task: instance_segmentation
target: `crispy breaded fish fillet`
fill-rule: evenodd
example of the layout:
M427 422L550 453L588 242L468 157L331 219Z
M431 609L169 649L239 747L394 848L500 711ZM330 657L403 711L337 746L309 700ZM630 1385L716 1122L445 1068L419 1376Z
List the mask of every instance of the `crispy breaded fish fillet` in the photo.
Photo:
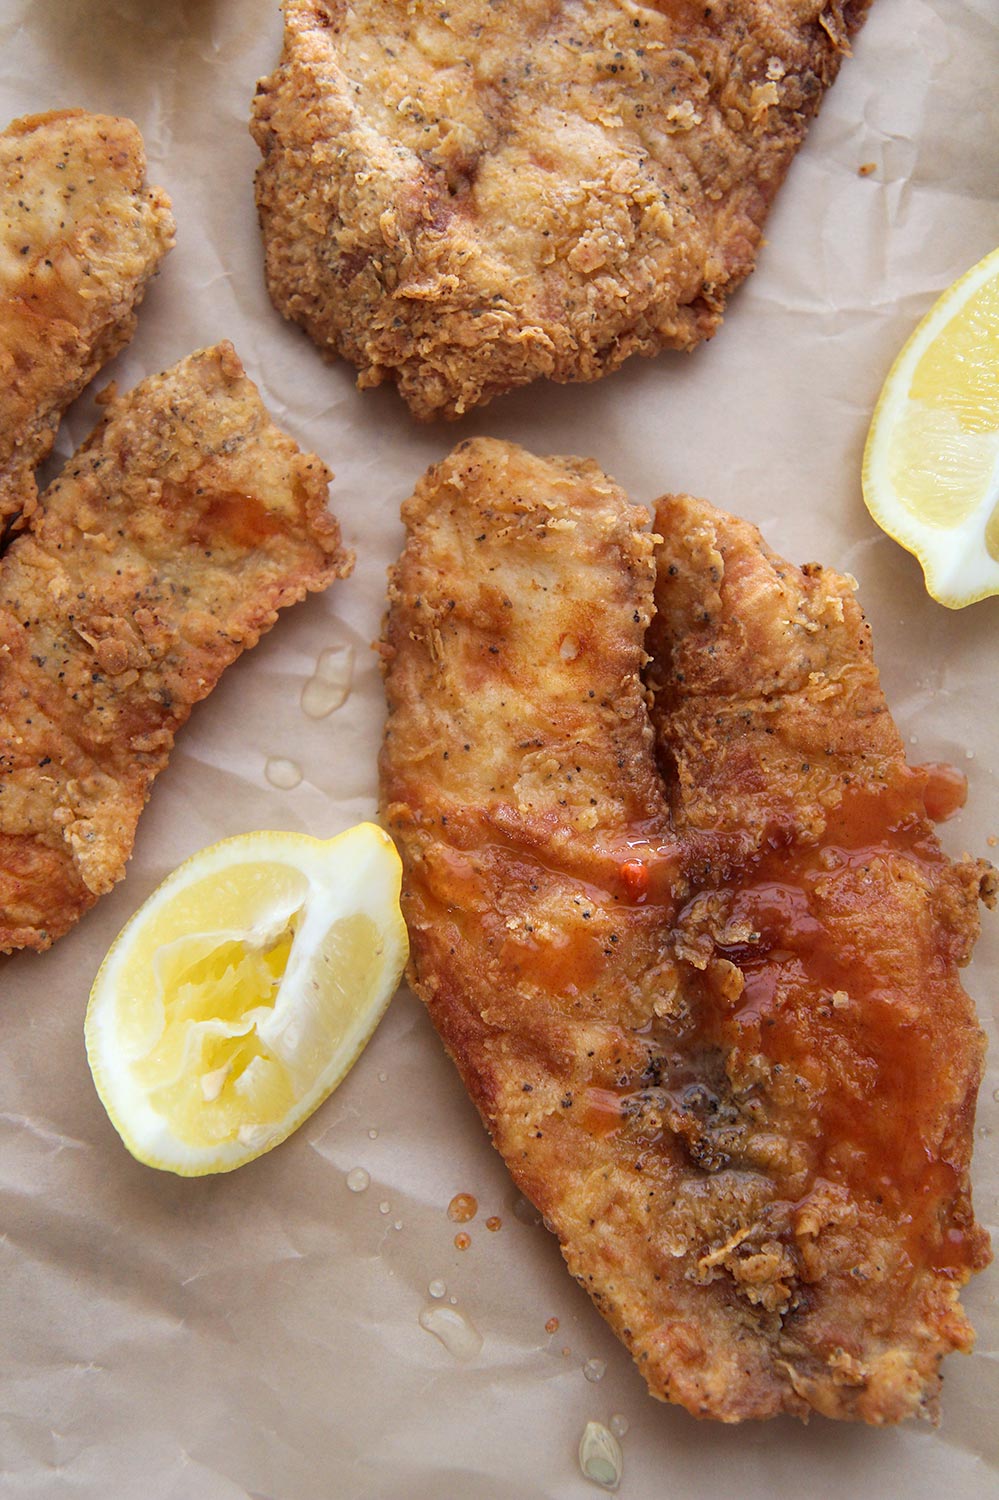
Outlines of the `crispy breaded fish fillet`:
M597 379L634 354L692 348L717 330L727 297L752 269L770 205L870 0L550 0L453 0L445 6L425 0L286 0L284 52L277 70L259 83L251 128L263 155L256 186L271 296L280 312L301 324L323 351L340 354L358 367L361 387L393 380L417 417L456 417L500 393L543 376L562 382Z
M983 1039L957 975L977 933L976 898L995 889L987 865L951 863L940 850L925 809L942 810L947 780L906 763L871 661L869 632L846 579L780 562L751 528L689 498L661 503L655 555L646 519L592 463L537 459L506 443L467 442L424 478L403 511L410 537L391 582L385 653L389 716L381 763L383 812L405 858L404 904L412 942L411 976L516 1182L554 1226L570 1269L632 1352L653 1395L722 1421L814 1412L878 1424L935 1411L940 1357L972 1344L958 1289L988 1258L988 1242L972 1213L967 1175Z
M0 562L0 949L46 948L123 876L140 812L193 705L211 692L223 670L275 623L277 611L351 571L336 521L325 507L329 471L273 425L230 344L196 353L108 404L104 420L41 499L30 530L15 539Z
M136 326L136 310L148 281L173 243L174 226L166 193L145 185L145 158L140 133L130 120L69 110L16 119L0 136L0 526L32 511L36 497L34 470L51 450L61 415L99 369L129 341Z

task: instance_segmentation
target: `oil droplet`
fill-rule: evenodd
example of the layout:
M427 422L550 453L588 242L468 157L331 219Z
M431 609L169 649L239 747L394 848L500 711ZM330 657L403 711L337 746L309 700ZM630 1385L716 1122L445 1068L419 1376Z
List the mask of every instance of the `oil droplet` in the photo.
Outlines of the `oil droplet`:
M380 1071L377 1076L379 1082L383 1083L387 1082L388 1078L388 1072Z
M532 1204L525 1197L519 1197L514 1206L514 1214L518 1221L526 1225L533 1227L541 1223L541 1218Z
M471 1238L466 1232L460 1232L454 1236L454 1247L460 1251L466 1251L471 1246Z
M370 1175L364 1168L356 1167L346 1174L346 1185L351 1192L360 1193L367 1189L370 1183Z
M268 759L265 765L265 777L270 784L279 789L289 790L298 786L302 780L302 771L298 764L292 760L278 757L273 757Z
M553 1316L546 1321L545 1328L546 1332L551 1335L555 1333L559 1327L559 1319Z
M629 1423L627 1418L622 1414L619 1413L612 1415L609 1425L610 1430L614 1436L620 1439L624 1437L629 1429Z
M498 1232L503 1222L499 1216L491 1216L486 1221L486 1228L492 1232Z
M301 696L301 706L304 713L314 719L325 717L343 704L350 691L353 663L353 647L348 646L330 648L321 652L317 660L315 673L304 686Z
M561 1353L564 1358L568 1358L571 1354L571 1350L569 1346L562 1346Z
M604 1376L606 1369L606 1361L596 1358L591 1358L586 1361L582 1367L584 1376L588 1381L594 1383L599 1382Z
M474 1358L481 1349L483 1340L481 1335L466 1315L455 1307L438 1305L425 1307L419 1315L420 1326L435 1335L448 1351L457 1359L464 1361Z
M467 1223L475 1217L478 1207L477 1199L472 1195L467 1193L459 1193L454 1196L449 1203L447 1209L448 1218L453 1222L460 1223Z
M619 1487L623 1470L623 1456L617 1438L601 1423L588 1421L579 1445L579 1463L584 1476L608 1491L616 1492Z
M373 1140L377 1139L379 1133L376 1128L370 1128L368 1131L368 1135L369 1139Z
M428 1286L428 1294L433 1298L438 1300L443 1298L446 1293L446 1286L443 1280L438 1278L430 1282Z
M449 1303L453 1306L457 1306L457 1297L452 1295L448 1298Z
M390 1211L391 1206L388 1201L384 1201L378 1204L379 1213L386 1216Z
M396 1231L400 1231L403 1227L403 1221L400 1219L396 1219L393 1226Z

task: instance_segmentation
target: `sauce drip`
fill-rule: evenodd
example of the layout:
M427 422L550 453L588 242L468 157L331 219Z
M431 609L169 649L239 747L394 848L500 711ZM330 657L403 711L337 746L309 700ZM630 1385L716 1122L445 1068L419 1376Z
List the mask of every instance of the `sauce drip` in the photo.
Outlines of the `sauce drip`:
M968 785L966 776L950 764L938 762L931 762L912 769L919 773L923 773L926 778L923 797L926 813L931 820L938 823L948 820L966 804Z
M478 1205L476 1198L472 1194L464 1193L458 1193L450 1200L447 1210L448 1219L456 1223L466 1223L472 1220L477 1213Z
M841 1185L872 1220L886 1216L914 1263L963 1279L984 1257L982 1236L961 1230L964 1161L952 1162L940 1144L955 1106L947 1091L946 1039L970 1024L968 1004L956 973L959 939L941 918L934 897L949 868L928 819L943 820L964 803L965 778L947 766L893 767L886 783L846 784L818 842L806 842L794 830L775 828L749 855L725 835L706 833L687 864L691 888L674 926L674 949L700 943L706 966L682 965L682 1003L675 1020L654 1021L634 1038L648 1047L647 1071L591 1085L580 1095L586 1129L598 1137L619 1133L638 1170L670 1173L677 1151L709 1173L724 1165L766 1173L778 1198L801 1209L819 1182ZM769 1130L791 1143L783 1157L760 1158L753 1143ZM728 977L723 987L712 977L720 959ZM641 839L629 849L644 856Z
M857 1202L872 1202L903 1226L913 1260L956 1275L975 1263L976 1247L959 1230L942 1228L940 1215L952 1213L961 1175L937 1145L950 1104L940 1077L940 1040L948 1026L965 1026L966 1000L954 971L953 938L932 911L932 892L948 865L926 817L945 818L963 802L965 778L936 766L903 769L887 784L871 788L847 787L841 803L830 813L821 845L798 844L776 832L739 885L725 889L725 926L738 940L717 945L716 952L740 968L745 986L733 1010L702 1006L699 1038L729 1055L735 1073L755 1055L770 1061L770 1096L811 1142L811 1176L842 1183Z
M190 539L223 555L234 551L249 552L264 546L272 537L284 535L287 521L280 513L272 510L256 495L239 492L211 492L198 499L192 492L193 484L180 485L173 481L164 481L161 502L165 507L176 508L184 517Z

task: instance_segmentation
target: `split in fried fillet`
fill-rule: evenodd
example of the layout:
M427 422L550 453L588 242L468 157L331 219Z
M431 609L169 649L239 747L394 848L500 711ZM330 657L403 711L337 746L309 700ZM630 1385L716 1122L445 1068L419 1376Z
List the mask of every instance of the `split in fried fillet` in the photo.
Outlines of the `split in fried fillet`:
M940 788L927 771L907 767L870 658L869 633L845 579L781 563L751 528L687 498L660 505L656 556L645 519L592 463L536 459L506 443L468 442L425 477L404 509L409 541L392 578L385 650L389 716L381 764L384 815L403 852L412 977L516 1181L557 1230L568 1265L634 1355L653 1394L722 1421L816 1412L880 1424L935 1410L940 1357L971 1345L958 1289L988 1258L987 1239L972 1217L967 1173L983 1040L957 975L977 931L976 896L993 892L986 865L954 865L941 853L924 809Z
M392 380L418 417L456 417L502 392L544 376L560 382L597 379L633 355L692 348L717 330L727 298L752 269L770 206L870 0L656 0L451 0L447 7L425 0L286 0L284 52L275 73L259 82L251 128L264 157L256 179L269 289L277 309L303 326L320 348L355 363L361 387Z
M274 426L229 343L196 353L108 404L104 420L41 499L30 530L15 539L0 562L0 949L45 948L123 876L139 814L193 705L211 692L223 670L274 624L279 610L351 571L335 518L325 508L329 473L317 457L304 453Z
M50 453L61 415L100 368L131 339L145 285L173 243L174 226L166 193L145 185L145 158L140 133L130 120L69 110L17 119L0 136L0 528L31 513L36 499L34 469Z

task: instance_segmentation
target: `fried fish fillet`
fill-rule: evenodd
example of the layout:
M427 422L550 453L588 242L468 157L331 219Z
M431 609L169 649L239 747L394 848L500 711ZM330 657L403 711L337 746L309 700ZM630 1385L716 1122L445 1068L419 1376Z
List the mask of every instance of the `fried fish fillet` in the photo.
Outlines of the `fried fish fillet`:
M277 70L259 84L250 128L264 156L256 180L269 289L277 309L303 326L320 348L355 363L361 387L392 380L418 417L456 417L500 393L543 376L559 382L593 380L617 368L630 355L691 348L717 331L727 297L751 271L771 203L870 0L536 0L452 0L445 6L426 0L286 0L284 51Z
M947 783L906 762L871 659L869 632L846 579L813 566L800 571L772 555L753 528L688 497L661 502L655 528L591 462L535 458L508 444L467 442L424 478L404 508L409 540L391 580L385 651L389 715L381 762L383 813L404 854L404 905L412 941L411 976L516 1182L556 1229L569 1268L634 1355L653 1395L722 1421L813 1413L880 1424L935 1411L941 1356L972 1345L958 1290L988 1260L988 1239L973 1217L967 1176L984 1041L957 973L977 936L977 896L993 897L994 877L984 862L953 864L941 851L926 813Z
M166 193L145 185L145 159L140 132L130 120L69 110L16 119L0 136L0 527L31 512L37 495L33 472L51 450L61 415L99 369L130 340L136 325L136 310L148 281L173 243L174 226Z
M108 403L103 421L40 500L30 530L14 539L0 563L0 949L46 948L123 876L140 812L193 705L211 692L223 670L275 623L277 611L350 572L336 520L325 508L329 471L273 425L232 347L225 343L195 354Z

